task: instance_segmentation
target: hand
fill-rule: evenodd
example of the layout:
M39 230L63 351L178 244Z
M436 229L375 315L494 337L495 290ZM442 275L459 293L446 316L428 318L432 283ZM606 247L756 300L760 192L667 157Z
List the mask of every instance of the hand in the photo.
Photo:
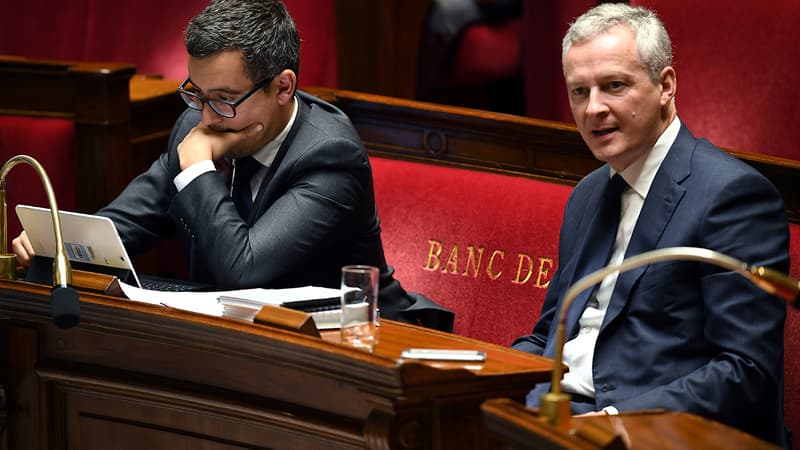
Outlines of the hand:
M16 254L18 263L26 267L30 265L31 260L35 253L25 231L22 231L19 236L12 240L12 252Z
M219 161L224 157L229 155L236 156L245 156L251 154L262 146L254 139L250 139L265 129L261 123L256 123L237 131L222 131L213 129L201 123L191 130L178 146L178 153L181 170L203 160Z

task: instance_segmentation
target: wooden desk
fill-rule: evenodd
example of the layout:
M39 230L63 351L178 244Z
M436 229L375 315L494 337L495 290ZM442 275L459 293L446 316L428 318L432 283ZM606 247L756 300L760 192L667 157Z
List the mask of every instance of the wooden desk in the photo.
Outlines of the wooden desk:
M659 413L624 414L617 416L600 416L573 418L571 422L571 428L577 431L572 435L560 435L560 440L542 440L541 429L534 424L541 419L534 411L508 399L493 399L483 403L482 408L489 430L502 441L504 449L592 449L591 441L581 436L592 436L591 430L614 430L622 439L630 450L695 449L731 449L738 448L754 450L775 450L781 448L733 428L692 414L675 412Z
M0 412L0 430L7 427L0 449L110 449L201 448L205 449L258 448L286 449L371 448L414 449L471 449L495 447L483 425L479 405L491 396L521 399L536 382L547 379L550 361L491 344L384 320L375 352L371 354L326 340L231 319L207 316L90 293L81 293L81 325L69 330L55 329L50 320L49 288L20 282L0 281L0 383L7 402ZM400 350L413 347L474 348L485 350L489 357L484 364L434 363L400 360Z

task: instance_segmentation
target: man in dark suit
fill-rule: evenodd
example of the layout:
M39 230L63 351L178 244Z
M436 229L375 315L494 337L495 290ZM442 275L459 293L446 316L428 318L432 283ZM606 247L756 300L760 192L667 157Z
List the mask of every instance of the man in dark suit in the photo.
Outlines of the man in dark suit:
M324 101L296 90L299 67L299 38L294 24L282 2L275 0L216 0L189 23L185 36L189 75L178 90L189 107L180 117L173 129L168 150L98 214L112 218L130 254L137 255L166 237L179 236L188 252L190 277L225 289L294 287L310 285L339 288L341 267L350 264L372 265L381 269L380 316L445 329L452 328L452 313L417 295L408 295L393 278L384 258L368 157L357 133L344 113ZM27 249L20 240L13 247L25 256Z
M788 271L788 225L782 201L776 189L759 173L704 140L697 140L677 117L675 101L676 80L670 40L663 25L651 11L622 4L601 4L577 19L563 40L563 67L571 107L579 131L596 158L607 163L578 183L566 207L560 236L559 267L552 280L539 319L531 335L516 339L513 348L554 357L556 313L567 289L589 271L585 263L601 244L591 235L613 175L620 174L628 187L614 197L620 204L601 266L658 248L692 246L713 249L750 263ZM677 261L641 267L607 278L566 316L568 341L562 354L570 370L563 379L563 390L572 394L572 411L576 414L615 414L621 411L661 408L699 414L731 425L782 445L788 444L782 418L783 362L783 328L786 311L782 301L760 290L738 274L705 263ZM535 407L550 385L538 385L528 396L528 404Z

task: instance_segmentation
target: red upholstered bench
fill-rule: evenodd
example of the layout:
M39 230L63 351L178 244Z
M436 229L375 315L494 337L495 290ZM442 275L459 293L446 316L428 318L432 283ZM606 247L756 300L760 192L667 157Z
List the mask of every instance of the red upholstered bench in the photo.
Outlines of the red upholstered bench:
M396 270L396 276L408 290L420 292L454 311L456 315L454 333L504 345L510 345L514 338L529 333L541 309L545 292L556 265L558 237L563 209L571 190L570 186L507 175L376 157L371 157L378 210L381 219L383 242L387 260Z
M793 447L797 449L800 444L800 386L796 382L800 376L800 310L795 309L788 311L784 335L784 415L787 425L793 432ZM795 278L800 279L800 224L792 223L790 227L791 240L790 245L791 268L789 273Z

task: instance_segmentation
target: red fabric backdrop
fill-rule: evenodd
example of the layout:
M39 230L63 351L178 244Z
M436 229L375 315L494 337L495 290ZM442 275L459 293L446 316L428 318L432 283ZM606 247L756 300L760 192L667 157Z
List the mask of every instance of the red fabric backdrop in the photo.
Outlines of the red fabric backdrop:
M183 79L186 75L186 56L183 44L183 32L189 19L196 14L207 4L208 0L190 0L179 2L152 0L125 0L110 2L106 0L67 0L56 2L45 0L26 0L3 5L3 11L0 15L0 53L47 59L106 61L134 63L139 73L161 75L169 79ZM335 0L286 0L286 4L296 23L302 40L300 84L337 87Z
M800 128L795 124L800 116L796 95L792 94L792 82L800 71L800 61L797 44L800 40L800 4L795 0L777 0L766 3L758 0L744 0L733 2L718 0L695 2L667 0L635 0L631 3L654 8L664 22L672 38L678 81L677 103L679 115L696 134L707 137L716 144L725 147L800 160Z

